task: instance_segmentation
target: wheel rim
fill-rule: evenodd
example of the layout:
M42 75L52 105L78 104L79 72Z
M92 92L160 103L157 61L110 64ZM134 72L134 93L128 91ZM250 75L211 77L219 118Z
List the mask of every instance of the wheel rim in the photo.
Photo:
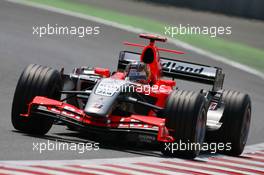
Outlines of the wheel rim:
M205 109L202 109L202 111L199 116L198 119L196 127L196 135L195 139L196 143L202 144L205 136L206 126L206 122L205 118L206 114Z
M248 107L246 111L245 110L244 119L242 124L241 135L241 145L245 145L247 141L249 131L250 125L250 121L251 111L249 107Z

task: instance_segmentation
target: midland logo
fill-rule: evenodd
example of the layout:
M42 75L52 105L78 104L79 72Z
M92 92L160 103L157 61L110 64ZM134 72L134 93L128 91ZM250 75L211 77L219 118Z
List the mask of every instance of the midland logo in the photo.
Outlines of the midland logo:
M175 71L186 72L198 74L202 74L204 70L204 68L200 66L193 65L191 64L185 63L174 61L169 61L166 60L162 61L162 64L163 70L171 72Z

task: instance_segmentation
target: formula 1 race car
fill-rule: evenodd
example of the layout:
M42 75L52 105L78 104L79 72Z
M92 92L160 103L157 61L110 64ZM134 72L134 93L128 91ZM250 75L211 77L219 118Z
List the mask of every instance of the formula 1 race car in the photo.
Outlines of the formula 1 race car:
M200 145L208 142L215 143L230 144L229 149L221 150L222 153L237 156L241 154L247 141L251 117L251 101L249 95L230 90L223 90L224 75L221 68L161 57L159 51L181 54L184 52L160 48L155 45L155 41L164 42L168 39L161 36L146 34L140 34L141 38L149 39L150 43L146 46L138 44L125 42L126 45L143 48L142 53L127 51L120 52L117 70L111 73L108 68L95 68L85 67L75 68L71 74L65 74L63 70L58 71L48 67L33 64L26 67L19 78L15 92L12 107L12 123L15 129L25 133L40 135L46 134L55 122L60 122L70 127L79 128L91 133L102 133L109 132L131 134L136 134L140 142L149 139L161 145L161 152L167 156L182 156L186 158L194 158L203 150ZM202 89L198 92L177 89L175 78L210 85L210 90ZM186 147L180 150L178 144L185 144L196 145L193 147Z

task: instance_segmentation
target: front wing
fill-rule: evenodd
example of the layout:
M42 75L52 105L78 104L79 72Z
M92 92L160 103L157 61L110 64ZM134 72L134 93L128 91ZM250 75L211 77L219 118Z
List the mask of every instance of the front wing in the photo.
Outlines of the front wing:
M26 114L21 114L21 117L49 117L62 122L68 125L75 126L91 131L100 132L109 132L113 131L118 132L131 132L141 134L151 135L155 135L158 142L174 142L176 139L169 135L168 129L165 126L165 119L154 116L130 115L132 116L127 117L112 115L106 116L108 117L89 116L82 110L72 105L59 101L45 97L40 96L36 96L28 106L28 110Z

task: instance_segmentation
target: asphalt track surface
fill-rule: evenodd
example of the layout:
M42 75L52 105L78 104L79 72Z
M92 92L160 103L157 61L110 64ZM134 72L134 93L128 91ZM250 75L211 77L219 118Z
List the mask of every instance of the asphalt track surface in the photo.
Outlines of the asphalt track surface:
M33 143L52 141L56 140L68 142L84 142L90 138L80 137L78 133L67 130L62 126L54 126L45 137L39 138L27 135L14 131L10 121L12 99L15 87L20 74L24 67L29 64L34 63L51 66L58 69L64 67L66 71L70 72L73 67L85 65L108 67L112 70L115 70L119 51L126 48L120 44L122 41L127 40L135 42L139 40L135 34L93 22L30 7L23 6L1 1L0 4L0 113L0 138L1 142L0 147L0 160L9 160L56 159L84 159L144 156L148 155L159 156L160 152L143 149L148 146L140 146L125 144L109 144L109 141L100 142L100 150L87 152L83 154L72 151L47 151L41 154L33 150ZM190 52L186 50L187 54L178 58L207 64L222 67L226 73L225 89L234 89L251 94L253 110L251 127L248 144L261 143L264 139L263 115L264 99L264 83L262 79L237 69ZM100 26L101 34L97 36L90 36L85 38L81 38L65 36L51 36L42 38L32 35L32 26L42 26L49 24L57 24L63 26ZM178 82L178 86L182 89L191 89L188 83ZM175 48L174 45L166 44L162 47ZM166 56L172 57L173 55L162 54ZM198 85L194 85L195 89L198 89Z

